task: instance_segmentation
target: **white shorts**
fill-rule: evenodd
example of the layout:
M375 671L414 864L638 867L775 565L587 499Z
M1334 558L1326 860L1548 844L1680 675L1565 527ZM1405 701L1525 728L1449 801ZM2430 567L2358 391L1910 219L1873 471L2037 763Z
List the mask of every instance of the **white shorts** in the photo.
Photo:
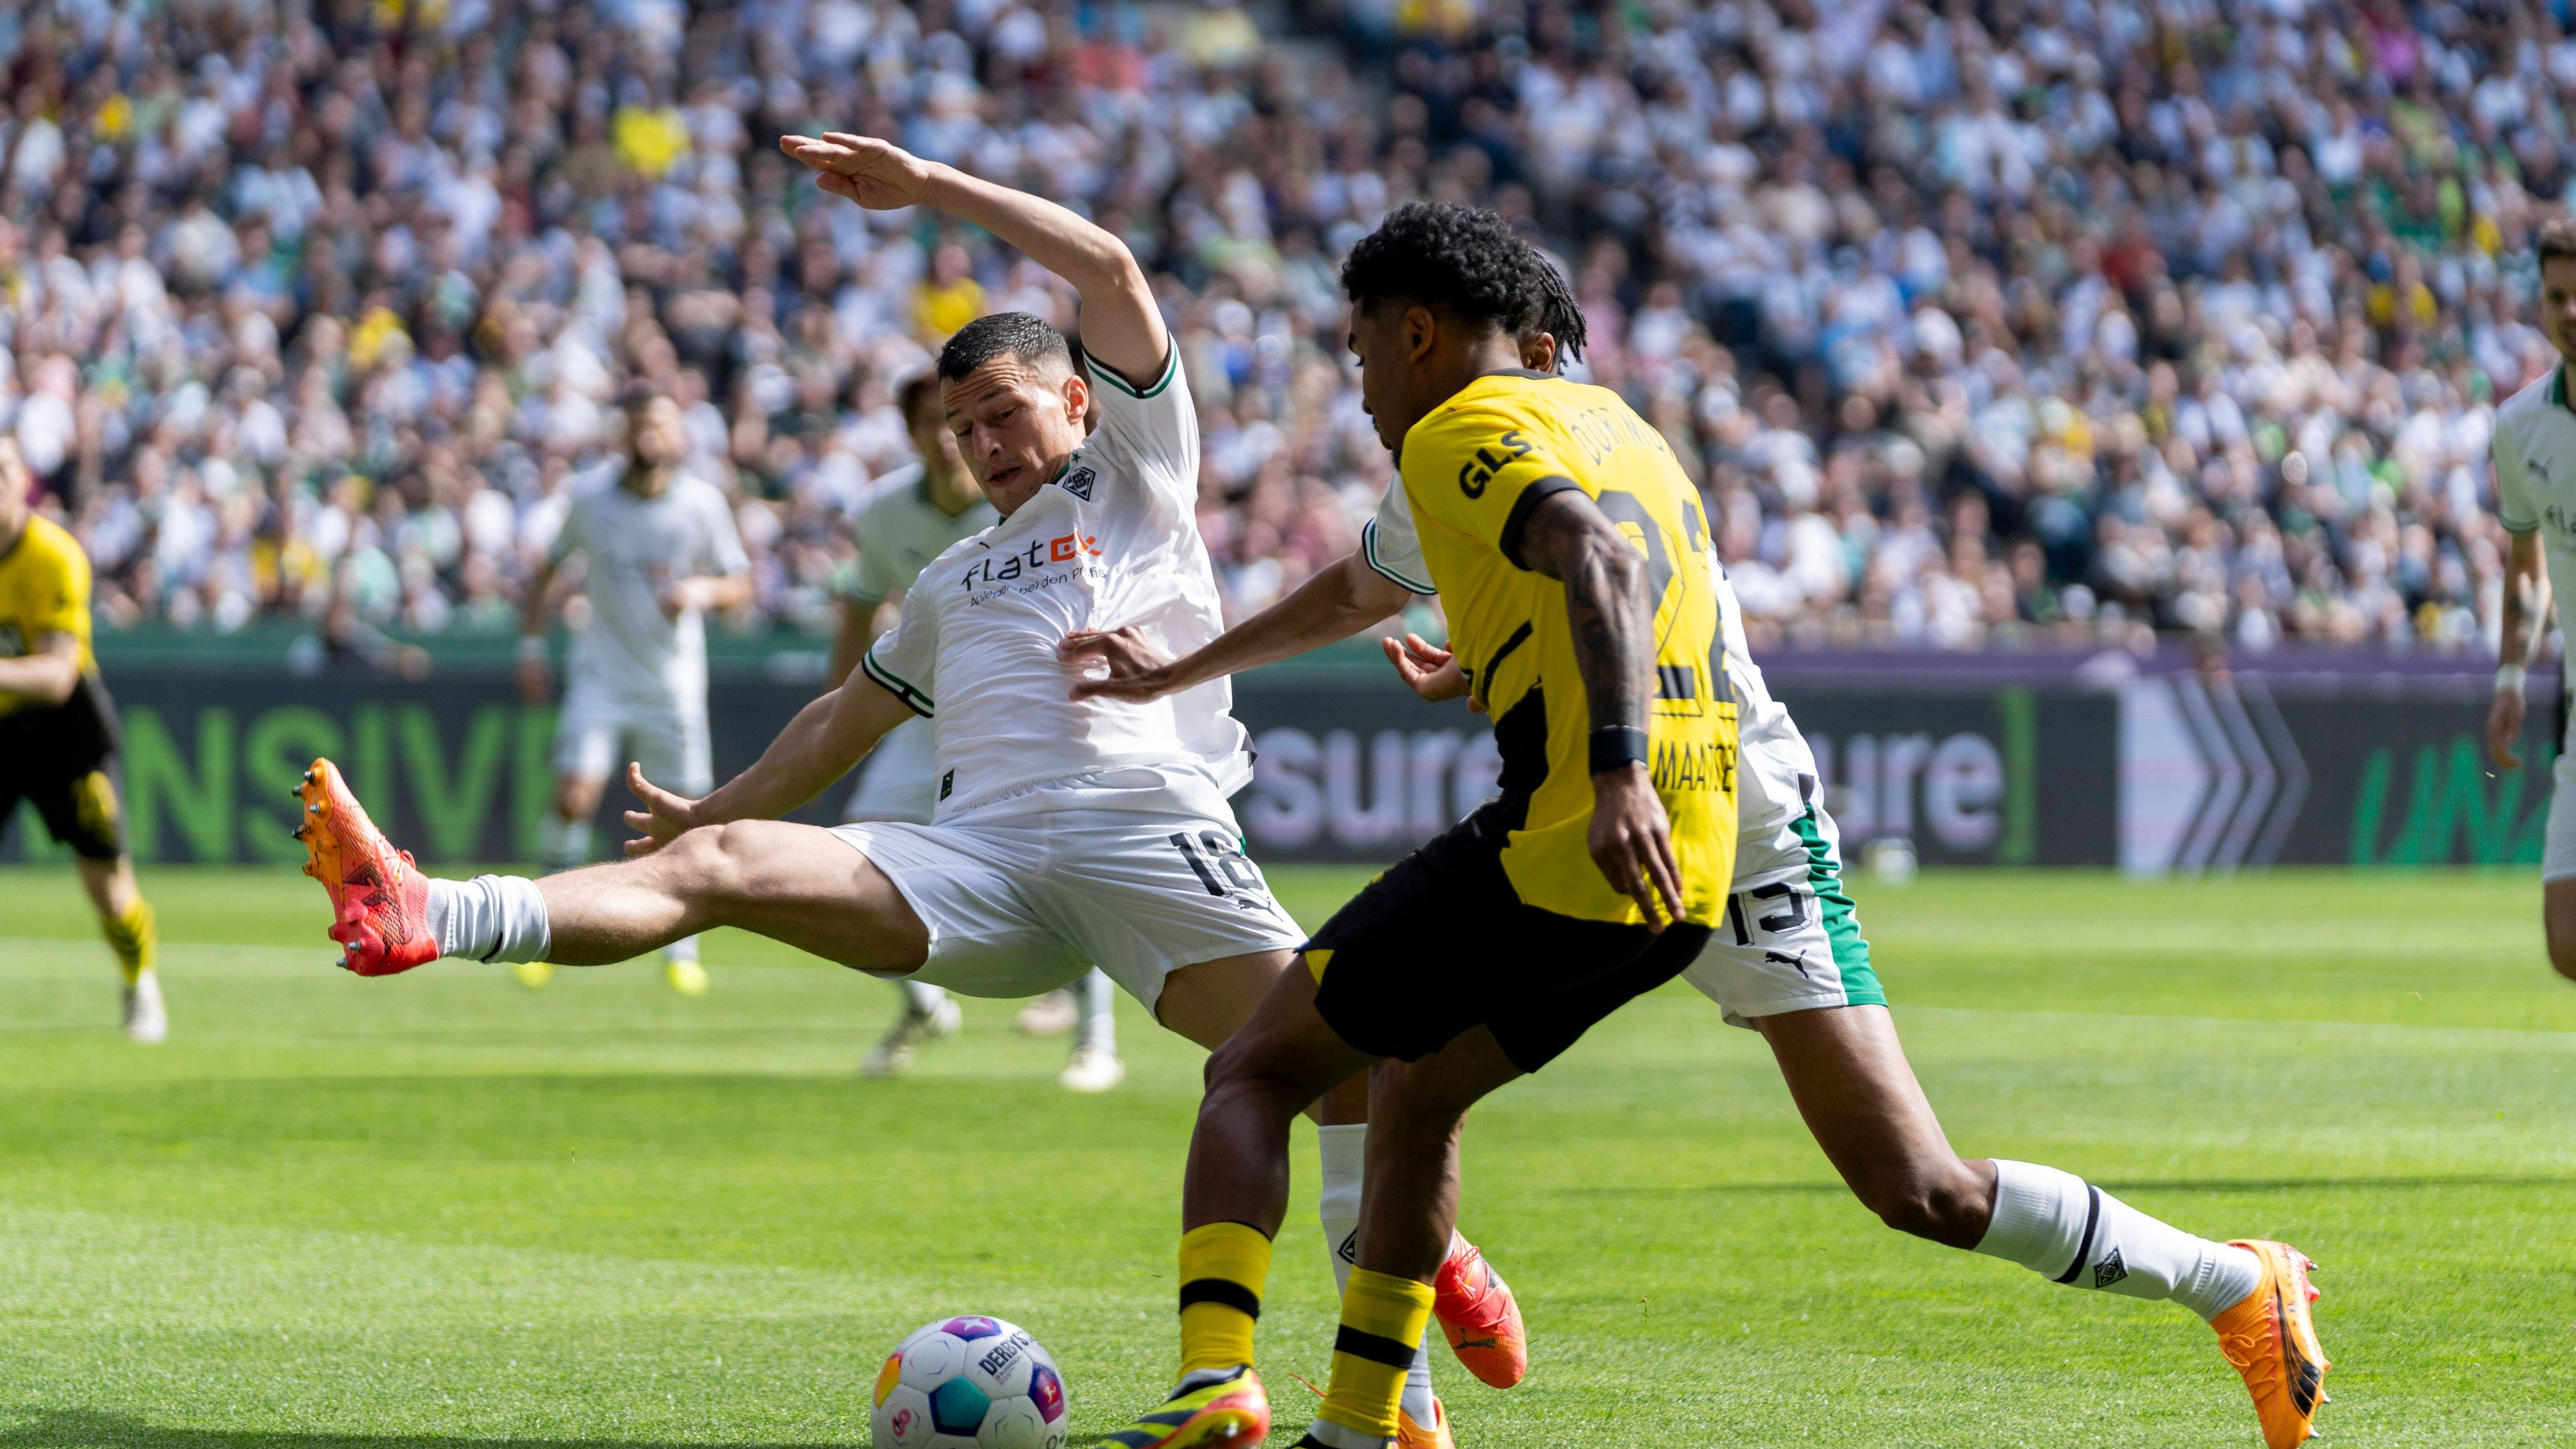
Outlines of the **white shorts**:
M620 773L626 759L641 765L649 781L682 794L702 795L713 787L709 730L704 696L649 700L620 694L597 682L576 677L568 685L557 720L553 764L559 775L600 781Z
M1729 1024L1751 1028L1755 1018L1823 1007L1886 1003L1860 932L1852 902L1842 886L1837 827L1821 806L1812 805L1765 838L1742 837L1726 915L1683 978L1720 1006Z
M859 780L841 818L848 823L873 821L929 823L937 802L936 731L932 720L916 717L901 723L881 739L862 763Z
M1192 771L1129 767L1004 797L930 825L893 822L847 824L832 830L888 875L929 930L929 959L908 978L976 997L1027 997L1065 986L1096 965L1151 1011L1168 975L1182 966L1255 952L1296 950L1306 934L1274 901L1258 868L1242 853L1239 825L1215 785Z
M2576 877L2576 756L2561 753L2553 766L2554 788L2547 818L2542 868L2543 883Z

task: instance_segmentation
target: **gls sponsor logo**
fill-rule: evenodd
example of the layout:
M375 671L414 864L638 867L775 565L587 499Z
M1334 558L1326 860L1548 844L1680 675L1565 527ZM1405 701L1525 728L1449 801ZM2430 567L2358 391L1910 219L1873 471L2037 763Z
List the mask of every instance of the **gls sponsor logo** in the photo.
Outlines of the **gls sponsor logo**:
M1011 582L1050 565L1078 561L1086 557L1099 557L1102 552L1096 535L1069 534L1042 541L1033 539L1026 548L998 558L989 555L969 567L961 577L961 584L968 592L980 587Z
M1514 429L1503 432L1495 445L1479 447L1471 460L1460 467L1458 481L1464 495L1470 499L1481 498L1496 474L1512 462L1529 455L1534 450L1521 431ZM1506 450L1510 456L1497 456L1492 449L1497 446Z

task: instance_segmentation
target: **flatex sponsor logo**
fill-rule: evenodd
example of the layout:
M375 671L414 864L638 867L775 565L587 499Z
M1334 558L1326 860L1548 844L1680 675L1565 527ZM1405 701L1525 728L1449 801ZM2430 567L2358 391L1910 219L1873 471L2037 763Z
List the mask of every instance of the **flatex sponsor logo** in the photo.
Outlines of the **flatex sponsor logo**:
M1045 539L1031 539L1026 546L1006 554L988 554L970 564L959 578L960 586L976 599L1017 587L1023 589L1067 581L1103 554L1096 535L1076 532Z

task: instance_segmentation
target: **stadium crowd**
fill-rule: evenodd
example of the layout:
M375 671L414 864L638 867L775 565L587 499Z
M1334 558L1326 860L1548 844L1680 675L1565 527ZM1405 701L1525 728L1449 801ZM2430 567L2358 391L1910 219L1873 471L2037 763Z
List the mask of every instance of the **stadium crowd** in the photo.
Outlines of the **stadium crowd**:
M911 213L867 214L810 189L773 149L781 131L852 128L1073 203L1128 239L1161 287L1203 414L1202 524L1235 611L1254 609L1347 548L1389 476L1344 357L1335 259L1393 203L1434 196L1497 206L1560 257L1587 309L1593 344L1574 373L1625 390L1700 481L1757 642L1986 646L2189 631L2255 650L2285 639L2465 649L2494 629L2503 547L2484 456L2492 405L2550 365L2521 248L2570 175L2576 48L2547 7L2315 0L1709 0L1581 6L1550 0L1314 0L1263 25L1231 1L1172 7L1056 0L537 0L35 0L0 10L0 417L96 562L102 620L230 629L263 614L346 614L404 630L501 629L577 478L615 463L617 388L644 377L684 402L694 467L731 493L758 578L757 618L821 626L855 506L907 446L890 398L945 334L986 309L1029 308L1071 324L1070 295L1024 261Z

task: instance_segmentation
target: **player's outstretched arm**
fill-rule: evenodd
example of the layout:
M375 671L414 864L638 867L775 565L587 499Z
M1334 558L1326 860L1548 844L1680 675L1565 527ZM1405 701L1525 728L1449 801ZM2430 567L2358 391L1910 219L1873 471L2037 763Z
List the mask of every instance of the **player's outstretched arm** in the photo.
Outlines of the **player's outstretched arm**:
M2502 597L2498 680L2487 725L2491 762L2501 770L2516 770L2525 763L2516 747L2523 730L2527 705L2522 680L2552 599L2540 532L2535 530L2509 532L2508 565Z
M1312 651L1400 613L1413 595L1368 566L1355 552L1317 571L1288 595L1182 659L1170 659L1134 628L1072 631L1059 645L1060 657L1080 668L1095 660L1108 665L1107 677L1075 679L1071 689L1073 699L1102 698L1144 702L1205 682Z
M1648 708L1654 692L1654 608L1645 561L1586 493L1567 488L1542 498L1524 526L1520 553L1532 569L1564 582L1574 650L1586 694L1597 760L1604 730L1626 730L1630 759L1594 773L1595 804L1589 844L1596 863L1613 886L1637 901L1650 926L1681 919L1681 887L1667 817L1644 760Z
M912 713L894 694L864 676L858 676L804 706L755 764L704 797L693 800L656 787L630 762L627 786L645 808L625 812L625 821L640 834L624 844L628 856L648 855L690 828L739 820L776 818L811 800L854 766L882 737Z
M1087 354L1141 387L1153 383L1168 357L1169 339L1144 273L1122 240L1065 207L914 156L889 142L850 133L830 132L821 137L783 136L779 144L785 154L817 171L817 186L872 210L924 205L979 226L1070 283L1082 299L1081 339Z

